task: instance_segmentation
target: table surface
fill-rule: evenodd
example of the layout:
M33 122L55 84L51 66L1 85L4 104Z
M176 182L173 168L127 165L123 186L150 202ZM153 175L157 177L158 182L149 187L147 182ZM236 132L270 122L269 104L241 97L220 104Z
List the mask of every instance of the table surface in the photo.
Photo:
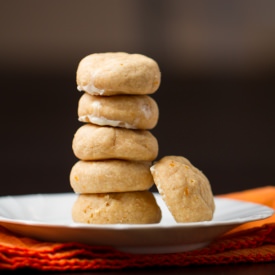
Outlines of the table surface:
M191 275L220 274L227 275L231 274L238 275L243 274L250 275L248 274L259 275L271 275L275 274L275 262L270 263L244 264L236 264L208 266L193 266L189 267L159 268L133 269L122 270L112 271L87 271L65 272L41 272L34 270L25 270L25 274L32 274L55 275L86 275L90 274L97 275L101 275L110 274L108 275L117 274L152 274L184 274ZM8 271L6 272L0 271L1 274L22 274L22 270L16 270L14 271Z

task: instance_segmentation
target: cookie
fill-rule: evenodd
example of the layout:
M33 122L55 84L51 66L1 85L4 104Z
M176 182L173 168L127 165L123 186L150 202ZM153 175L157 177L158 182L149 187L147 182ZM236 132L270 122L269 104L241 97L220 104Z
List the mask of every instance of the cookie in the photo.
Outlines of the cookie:
M148 191L141 191L139 192L127 192L119 193L97 194L80 194L73 205L72 210L72 217L74 222L90 224L148 224L161 222L161 212L152 193Z
M130 54L122 52L111 52L107 53L94 53L83 58L78 65L76 76L77 87L79 91L84 91L93 95L103 95L105 96L121 94L152 94L159 88L161 75L158 65L153 59L140 54Z
M79 160L72 168L70 174L70 184L75 193L100 193L117 192L138 191L147 190L153 186L153 179L150 170L151 162L140 162L120 160L87 161L83 161Z
M99 96L95 96L85 93L79 98L78 113L79 121L92 123L97 125L106 126L121 127L131 129L151 129L155 127L158 121L159 113L157 102L152 97L145 95L120 95L108 97Z
M103 126L99 126L91 124L84 124L75 133L72 144L73 151L76 157L82 160L92 160L115 159L119 159L139 161L153 161L158 156L158 142L151 132L144 130L133 130L115 127Z
M178 222L194 222L212 220L215 207L214 200L210 184L206 176L199 170L190 163L190 161L183 157L179 156L166 156L161 159L150 168L157 188L167 206L174 218Z

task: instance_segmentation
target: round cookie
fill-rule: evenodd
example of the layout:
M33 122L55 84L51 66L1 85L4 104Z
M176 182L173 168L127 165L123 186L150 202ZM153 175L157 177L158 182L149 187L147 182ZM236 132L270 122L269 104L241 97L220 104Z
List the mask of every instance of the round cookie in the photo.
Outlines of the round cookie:
M190 163L186 158L179 156L165 156L153 165L150 169L154 179L154 181L159 192L174 218L178 222L194 222L210 220L212 219L215 208L214 200L210 184L208 180L204 174Z
M158 142L151 132L144 130L133 130L115 127L99 126L92 124L84 124L75 133L72 144L73 151L76 157L82 160L92 160L115 159L121 159L139 161L152 161L158 156Z
M161 219L161 211L152 193L148 191L140 191L136 192L111 193L105 194L80 194L72 207L72 217L75 222L90 224L141 224L158 223Z
M101 193L118 192L137 191L148 190L153 184L153 179L150 170L150 162L142 162L119 160L88 161L83 161L79 160L72 168L70 174L70 184L75 193Z
M95 96L85 93L79 98L78 111L79 122L87 122L102 126L106 125L116 127L121 127L131 129L151 129L155 127L157 123L159 115L158 105L154 99L146 95L120 95L108 97L99 96Z
M77 69L76 77L77 87L79 91L84 91L93 95L103 95L132 94L152 94L159 88L161 75L158 65L153 59L140 54L130 54L123 52L111 52L107 53L97 53L86 56L80 62Z

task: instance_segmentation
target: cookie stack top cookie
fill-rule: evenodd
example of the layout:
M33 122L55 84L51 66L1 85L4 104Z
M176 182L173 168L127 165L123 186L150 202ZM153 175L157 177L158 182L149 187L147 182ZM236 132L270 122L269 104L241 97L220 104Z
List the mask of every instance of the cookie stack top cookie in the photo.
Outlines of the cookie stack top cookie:
M86 92L92 95L111 96L109 95L129 94L138 95L153 94L160 87L161 75L158 64L152 59L140 54L130 54L122 52L111 53L97 53L86 56L80 62L77 71L76 81L78 90Z

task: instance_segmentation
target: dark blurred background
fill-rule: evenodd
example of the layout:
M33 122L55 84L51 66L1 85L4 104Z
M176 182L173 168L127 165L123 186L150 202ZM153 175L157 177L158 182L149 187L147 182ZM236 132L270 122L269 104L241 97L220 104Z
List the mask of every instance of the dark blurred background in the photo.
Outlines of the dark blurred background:
M153 58L158 62L162 73L162 82L160 88L153 96L159 105L160 115L158 125L152 132L158 138L160 147L158 159L166 155L183 155L208 176L215 194L219 194L275 184L275 122L275 87L274 83L275 63L275 1L233 1L131 0L73 1L69 0L47 1L28 0L22 1L0 0L0 16L1 134L0 138L1 158L0 170L1 182L0 195L70 192L69 175L71 167L77 161L71 149L72 138L80 124L77 119L77 104L81 94L76 90L75 75L78 63L86 55L97 52L118 51L144 54Z

